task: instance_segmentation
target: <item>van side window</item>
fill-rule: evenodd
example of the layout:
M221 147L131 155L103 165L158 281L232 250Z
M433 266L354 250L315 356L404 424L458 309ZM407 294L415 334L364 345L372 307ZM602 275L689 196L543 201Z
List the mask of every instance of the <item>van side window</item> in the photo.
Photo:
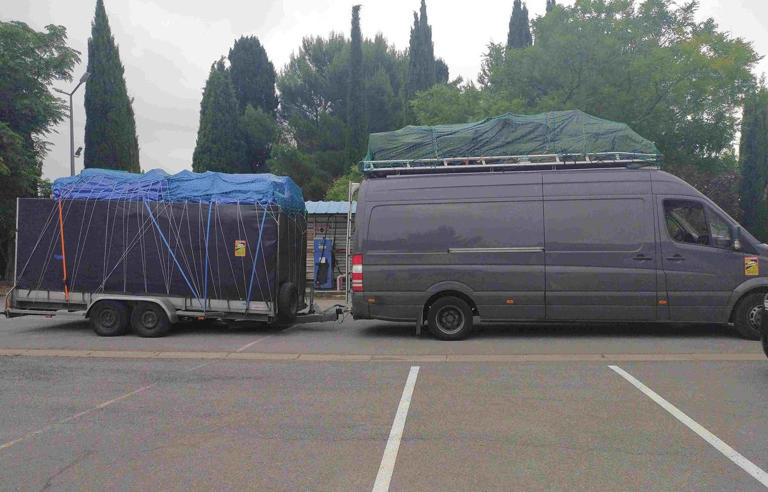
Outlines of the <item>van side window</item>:
M730 247L730 230L727 222L712 211L706 208L699 202L687 200L664 200L665 220L670 237L677 242L709 246L726 249Z

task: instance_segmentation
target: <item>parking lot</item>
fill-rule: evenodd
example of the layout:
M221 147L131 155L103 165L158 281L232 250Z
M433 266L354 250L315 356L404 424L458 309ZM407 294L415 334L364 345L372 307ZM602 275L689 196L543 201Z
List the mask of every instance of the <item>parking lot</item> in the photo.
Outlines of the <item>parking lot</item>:
M99 338L84 323L31 317L0 321L0 483L3 489L231 489L381 490L648 489L713 489L764 490L768 483L768 363L758 342L746 341L718 326L609 325L485 326L468 341L447 343L414 334L412 324L354 321L297 325L284 331L259 326L183 325L165 339Z

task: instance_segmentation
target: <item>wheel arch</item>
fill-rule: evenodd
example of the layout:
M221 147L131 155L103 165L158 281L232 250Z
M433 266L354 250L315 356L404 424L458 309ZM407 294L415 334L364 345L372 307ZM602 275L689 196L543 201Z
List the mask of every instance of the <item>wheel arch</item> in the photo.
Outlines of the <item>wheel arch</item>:
M480 314L472 295L472 290L466 285L456 282L444 282L434 286L427 291L427 297L423 304L422 311L422 320L426 320L429 307L439 298L447 296L455 296L465 301L471 308L473 315L479 316Z
M739 303L747 296L754 293L759 293L768 294L768 278L755 278L747 281L738 286L734 291L729 302L728 309L728 322L733 322L736 309Z
M146 302L158 305L165 313L170 323L176 323L178 319L175 307L168 301L161 298L153 297L136 296L114 295L101 295L93 298L86 311L85 317L89 318L92 308L101 301L116 301L123 302L132 307L135 304L141 302Z

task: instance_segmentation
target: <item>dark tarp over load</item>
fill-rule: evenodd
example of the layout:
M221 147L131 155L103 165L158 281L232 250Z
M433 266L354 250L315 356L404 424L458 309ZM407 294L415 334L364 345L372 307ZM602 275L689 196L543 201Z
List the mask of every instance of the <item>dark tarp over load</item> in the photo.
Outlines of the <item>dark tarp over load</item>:
M406 160L469 157L556 154L587 154L613 152L640 154L660 154L654 143L640 136L625 124L598 118L577 110L527 115L507 114L472 123L430 126L408 126L395 131L370 134L367 154L364 161Z

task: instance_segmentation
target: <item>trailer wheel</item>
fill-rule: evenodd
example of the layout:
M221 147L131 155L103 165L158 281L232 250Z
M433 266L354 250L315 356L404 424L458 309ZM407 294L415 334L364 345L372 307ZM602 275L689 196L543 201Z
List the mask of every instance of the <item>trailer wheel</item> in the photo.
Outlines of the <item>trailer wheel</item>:
M142 337L161 337L166 335L170 328L170 322L164 310L155 303L142 302L135 305L131 315L131 325L135 333Z
M296 321L298 308L298 295L294 284L290 282L285 282L280 287L278 295L278 311L277 316L279 324L290 324Z
M100 336L119 336L126 333L129 325L129 313L128 308L124 303L116 301L104 300L96 303L92 308L89 314L90 325L95 333Z
M764 314L764 308L763 304L765 295L761 292L756 292L747 295L738 303L734 311L734 325L736 329L743 338L751 340L760 340L761 319Z
M466 338L473 331L473 314L469 305L463 300L457 297L450 296L446 296L437 299L430 307L428 313L428 325L430 330L435 337L444 340L458 340Z

